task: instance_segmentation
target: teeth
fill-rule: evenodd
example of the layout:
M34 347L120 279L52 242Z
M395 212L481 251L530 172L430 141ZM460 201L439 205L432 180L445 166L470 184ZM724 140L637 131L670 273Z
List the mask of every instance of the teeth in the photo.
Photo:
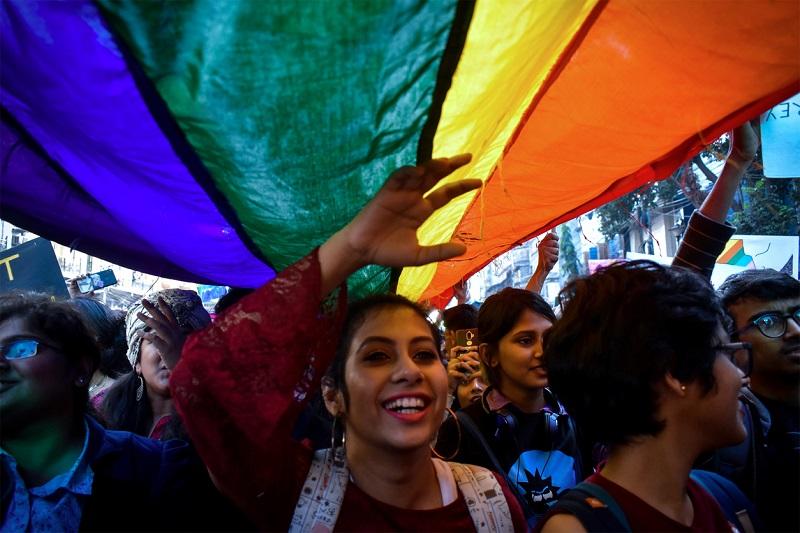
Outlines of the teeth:
M405 414L416 412L424 407L424 402L422 399L414 397L403 397L385 403L384 406L386 409L395 410L401 413L407 413Z

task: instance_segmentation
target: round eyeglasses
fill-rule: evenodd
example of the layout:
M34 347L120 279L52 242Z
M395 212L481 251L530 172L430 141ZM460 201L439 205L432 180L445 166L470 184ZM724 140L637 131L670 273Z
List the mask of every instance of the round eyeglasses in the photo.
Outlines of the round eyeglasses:
M752 348L750 343L744 342L736 342L717 345L713 349L724 354L737 368L743 372L744 377L748 377L752 370L753 365Z
M747 325L740 329L737 333L740 333L754 327L758 329L761 334L769 338L777 338L784 335L788 326L787 322L790 318L794 320L797 325L800 326L800 308L798 308L789 313L783 313L776 311L771 311L760 314L753 318Z
M39 346L44 346L54 349L56 348L37 339L29 338L20 338L0 346L0 355L8 360L17 360L32 357L38 354Z

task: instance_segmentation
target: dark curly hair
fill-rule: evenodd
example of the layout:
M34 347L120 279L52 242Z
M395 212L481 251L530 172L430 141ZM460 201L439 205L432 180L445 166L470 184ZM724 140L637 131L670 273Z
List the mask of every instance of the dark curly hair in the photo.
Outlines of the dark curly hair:
M17 292L0 295L0 323L11 319L18 318L24 321L26 325L46 336L48 341L54 343L72 364L78 365L83 358L90 360L91 366L85 387L75 387L74 397L76 410L81 416L88 411L88 379L100 363L100 350L90 329L83 317L69 302L54 300L51 295L29 292Z
M765 301L800 298L800 281L783 272L779 272L773 269L748 269L728 277L718 289L723 305L727 307L743 299L753 299Z
M658 395L655 385L668 373L682 381L699 381L707 393L714 387L713 366L716 355L712 347L718 340L718 328L726 323L725 314L714 290L706 280L688 270L664 267L648 260L614 264L588 277L573 280L558 295L563 315L545 337L544 359L551 386L589 439L608 445L625 444L638 436L657 435L664 428L664 421L657 419Z
M444 310L442 314L445 328L452 331L476 328L477 324L478 310L470 304L461 304Z
M554 311L538 293L516 288L505 288L499 292L487 298L480 308L478 315L478 330L479 342L487 344L487 352L489 360L497 355L500 340L511 331L525 310L529 310L546 318L552 323L556 323L556 317ZM490 385L499 386L499 370L486 363L483 367L486 378Z
M394 294L377 294L354 302L349 305L334 359L326 373L326 377L334 388L342 392L346 405L349 405L349 397L344 377L344 371L347 357L353 337L358 329L363 325L369 315L380 310L395 308L407 308L413 311L428 325L436 347L437 355L441 357L440 347L442 342L441 334L437 327L431 323L424 311L420 306L402 296Z

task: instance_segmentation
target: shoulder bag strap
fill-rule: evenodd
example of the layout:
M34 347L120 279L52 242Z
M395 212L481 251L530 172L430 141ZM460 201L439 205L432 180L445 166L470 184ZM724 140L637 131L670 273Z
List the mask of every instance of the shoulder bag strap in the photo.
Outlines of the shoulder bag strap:
M343 501L349 478L349 474L344 457L343 448L336 448L333 452L329 449L316 451L296 505L290 526L289 531L295 533L304 533L310 531L317 533L333 532Z
M622 526L622 530L627 531L632 531L628 522L625 514L614 498L604 489L600 486L594 483L588 481L584 481L574 488L585 493L604 504L617 523ZM590 505L588 501L586 505Z
M717 503L723 512L727 520L744 533L751 533L761 528L756 514L753 505L735 484L717 473L703 470L692 470L689 477L711 496ZM755 526L757 522L759 527Z

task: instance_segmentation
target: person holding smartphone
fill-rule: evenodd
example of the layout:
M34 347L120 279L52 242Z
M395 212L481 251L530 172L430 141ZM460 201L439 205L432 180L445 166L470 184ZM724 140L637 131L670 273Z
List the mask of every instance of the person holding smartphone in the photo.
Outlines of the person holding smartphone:
M480 465L502 473L514 489L531 526L553 505L560 494L583 478L582 461L572 420L548 387L548 378L541 362L543 337L556 321L553 311L539 294L521 289L507 288L488 298L480 308L478 318L478 352L489 387L482 393L480 400L467 406L444 422L435 447L437 454L446 458Z
M451 354L447 364L449 392L452 399L448 404L454 409L461 409L480 400L486 385L477 345L469 347L465 346L456 346L451 349Z

